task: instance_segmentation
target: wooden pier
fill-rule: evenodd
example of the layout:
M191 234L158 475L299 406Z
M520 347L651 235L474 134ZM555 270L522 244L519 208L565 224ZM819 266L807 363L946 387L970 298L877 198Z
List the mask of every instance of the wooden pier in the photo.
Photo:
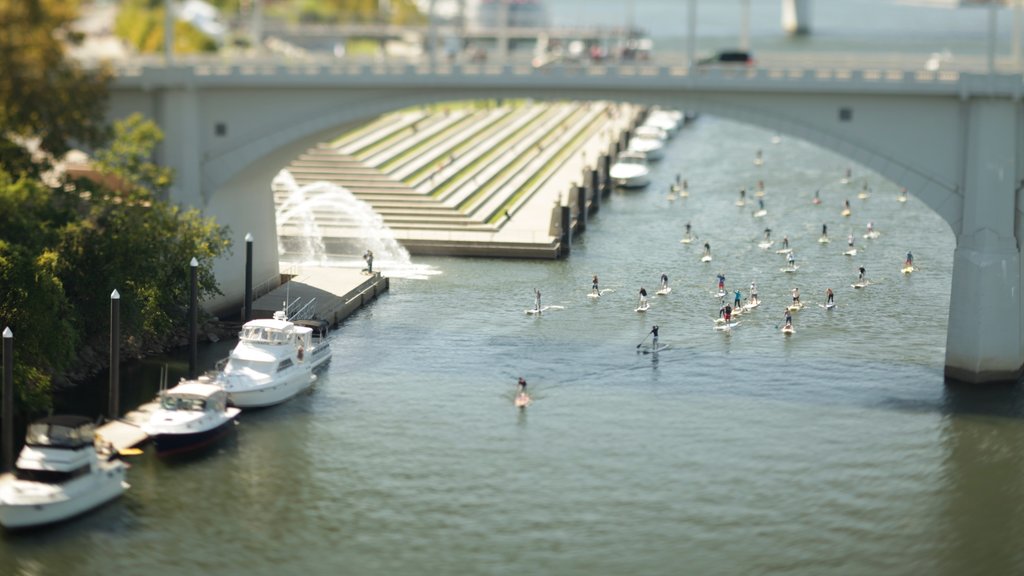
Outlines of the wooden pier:
M144 404L115 420L109 421L96 428L96 435L100 443L109 443L114 451L118 452L139 446L148 440L148 436L141 428L142 423L148 420L151 413L158 408L158 403L154 401Z

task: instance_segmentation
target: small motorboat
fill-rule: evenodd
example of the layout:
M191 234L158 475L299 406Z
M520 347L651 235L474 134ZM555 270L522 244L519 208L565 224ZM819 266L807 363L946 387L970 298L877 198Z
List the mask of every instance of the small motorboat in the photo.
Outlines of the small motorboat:
M159 397L159 407L151 413L149 421L140 426L151 438L159 456L169 456L199 449L213 443L231 430L234 420L240 412L239 408L227 406L227 392L208 377L202 376L196 380L183 380L176 386L162 392Z
M609 177L615 185L626 188L637 188L645 186L649 183L649 175L650 171L645 153L627 150L619 155L616 161L609 169Z
M87 512L122 495L129 486L125 481L126 465L107 449L103 455L96 449L95 426L92 419L81 416L58 415L35 421L28 426L25 444L18 457L13 474L7 474L0 478L0 524L8 529L30 528L62 521Z

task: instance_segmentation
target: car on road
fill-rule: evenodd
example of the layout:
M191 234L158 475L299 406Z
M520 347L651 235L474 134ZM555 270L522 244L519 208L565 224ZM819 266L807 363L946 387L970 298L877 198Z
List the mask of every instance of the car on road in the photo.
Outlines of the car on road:
M753 66L754 62L752 55L749 51L741 50L720 50L711 56L702 58L697 61L697 64L702 66L727 65L738 65Z

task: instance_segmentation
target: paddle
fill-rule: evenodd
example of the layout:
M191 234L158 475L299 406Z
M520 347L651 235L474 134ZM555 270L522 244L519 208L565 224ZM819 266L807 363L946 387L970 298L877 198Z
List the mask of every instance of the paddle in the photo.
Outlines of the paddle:
M636 347L637 351L641 347L650 335L651 334L649 331L648 333L641 342Z

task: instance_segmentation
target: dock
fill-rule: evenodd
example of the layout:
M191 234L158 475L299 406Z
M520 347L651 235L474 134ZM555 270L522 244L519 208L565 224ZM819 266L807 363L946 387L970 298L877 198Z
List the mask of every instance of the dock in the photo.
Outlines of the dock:
M327 320L333 327L367 303L389 289L389 279L378 272L371 274L359 270L348 268L302 267L289 280L253 302L253 318L271 318L276 311L282 310L285 301L290 302L290 309L296 320L309 319ZM300 310L304 310L303 314L295 314Z
M142 423L149 419L150 415L158 406L157 401L148 402L129 412L120 418L106 422L96 429L97 439L104 443L109 443L115 452L137 447L145 443L150 438L140 427Z

